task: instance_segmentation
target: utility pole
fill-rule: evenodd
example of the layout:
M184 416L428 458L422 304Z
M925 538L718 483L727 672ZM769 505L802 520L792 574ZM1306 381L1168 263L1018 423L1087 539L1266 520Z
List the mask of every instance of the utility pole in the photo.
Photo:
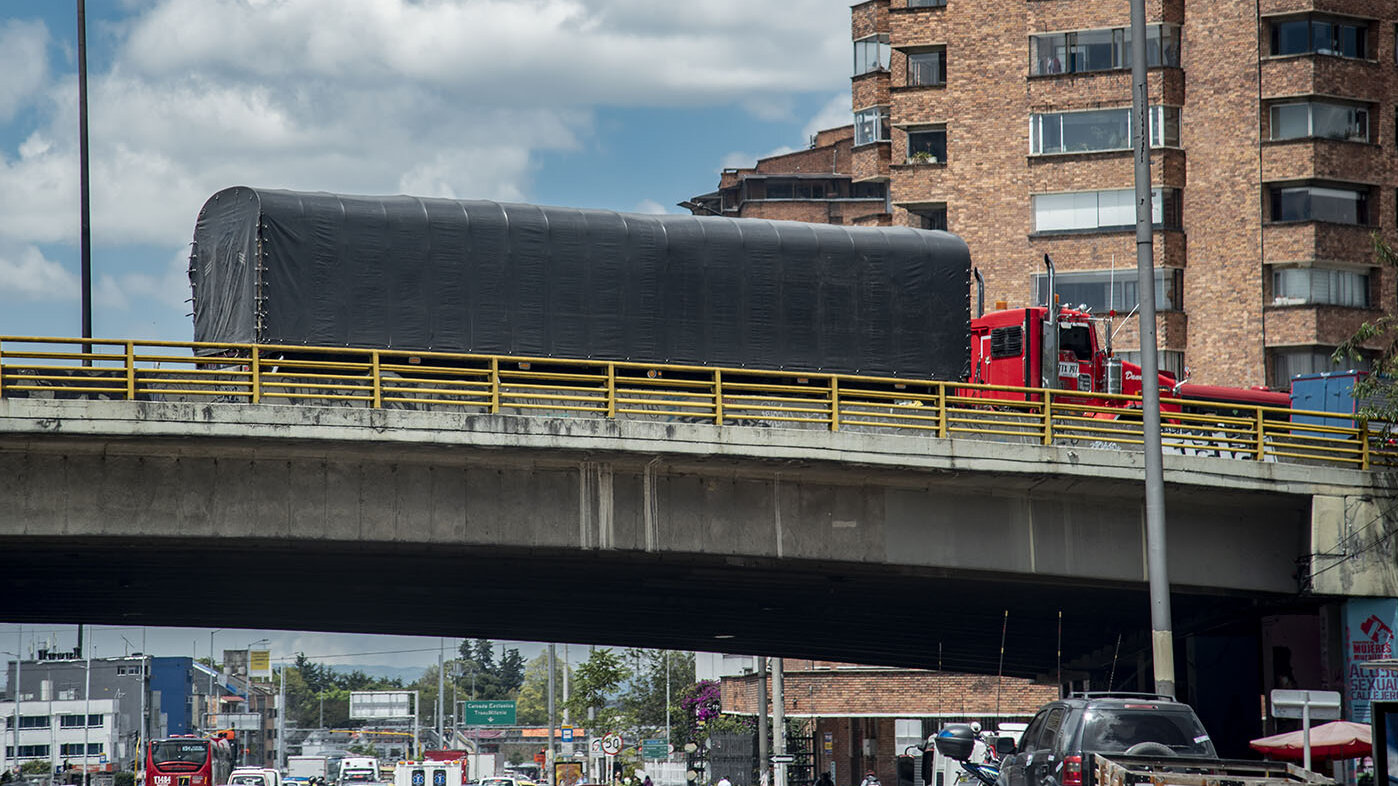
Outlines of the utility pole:
M83 747L83 786L88 786L90 781L88 755L90 751L89 733L90 722L91 660L91 654L92 646L90 642L84 652L86 659L84 700ZM80 624L80 641L82 626Z
M554 782L552 776L554 771L556 718L555 691L555 644L551 642L548 646L548 656L547 660L548 676L547 688L548 692L548 747L546 753L546 762L547 772L541 780L541 783L550 785Z
M280 679L279 689L276 758L277 766L280 770L285 767L285 720L287 712L286 699L286 672L287 664L283 662L279 673Z
M444 638L439 638L438 687L436 709L436 728L439 745L444 749L448 747L445 743L444 706L445 683L444 676Z
M88 137L86 45L85 24L85 0L77 0L77 50L79 85L80 233L81 312L82 337L89 340L92 336L91 251ZM91 342L83 342L82 353L90 353L92 348ZM83 357L82 366L92 366L91 358Z
M1163 462L1157 344L1153 249L1153 219L1150 168L1145 8L1144 0L1130 0L1132 53L1134 172L1139 313L1140 355L1142 372L1147 566L1151 612L1153 664L1156 693L1175 697L1172 627L1166 554L1166 525L1163 489Z
M758 716L758 742L759 778L760 786L770 786L771 768L769 749L769 717L768 713L769 705L768 682L768 659L764 657L757 657L757 670L759 677L758 699L759 703Z
M783 755L787 752L784 730L785 723L784 700L784 658L773 658L772 663L772 683L773 751L774 755ZM787 786L787 773L786 764L780 762L773 765L775 778L773 786Z

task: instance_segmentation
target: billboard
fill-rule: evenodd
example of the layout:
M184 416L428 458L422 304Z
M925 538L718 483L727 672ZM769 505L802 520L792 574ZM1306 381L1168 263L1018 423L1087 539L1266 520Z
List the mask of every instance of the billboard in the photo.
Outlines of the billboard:
M270 660L270 652L267 650L249 650L248 670L249 676L253 678L266 678L270 679L272 675Z
M1366 661L1394 658L1395 632L1398 628L1398 599L1352 599L1345 602L1345 630L1343 643L1346 659L1346 692L1349 703L1349 720L1360 723L1371 723L1371 702L1398 702L1398 673L1382 669L1365 668L1361 664Z
M412 699L414 691L357 691L350 693L349 706L349 717L355 719L382 719L414 717Z
M222 729L232 729L236 731L256 731L262 728L262 716L258 713L214 713L212 726Z

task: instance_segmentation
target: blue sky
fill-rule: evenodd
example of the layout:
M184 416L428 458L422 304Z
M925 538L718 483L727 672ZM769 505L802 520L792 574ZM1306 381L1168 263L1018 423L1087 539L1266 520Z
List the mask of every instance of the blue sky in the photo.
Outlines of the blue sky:
M803 146L813 131L849 122L849 5L831 0L669 2L665 0L88 0L89 119L94 287L94 333L98 338L190 339L184 259L199 207L210 194L231 184L358 193L484 198L645 212L681 212L675 203L716 187L719 169ZM0 0L0 335L79 335L76 0Z

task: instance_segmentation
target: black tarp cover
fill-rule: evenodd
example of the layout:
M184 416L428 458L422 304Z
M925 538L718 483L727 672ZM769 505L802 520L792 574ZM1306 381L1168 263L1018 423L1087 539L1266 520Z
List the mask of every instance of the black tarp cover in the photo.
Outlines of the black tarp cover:
M199 213L190 264L196 341L388 348L959 379L969 370L970 258L965 243L952 234L902 228L864 228L754 219L628 214L599 210L399 196L353 196L233 187L211 196Z

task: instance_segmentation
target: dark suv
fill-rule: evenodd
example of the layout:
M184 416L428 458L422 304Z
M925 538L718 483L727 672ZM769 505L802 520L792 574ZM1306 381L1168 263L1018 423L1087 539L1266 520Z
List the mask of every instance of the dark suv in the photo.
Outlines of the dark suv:
M1054 701L1044 706L1029 724L1013 753L1002 758L998 786L1092 786L1092 753L1158 757L1218 758L1208 735L1190 706L1165 697L1149 694L1085 693Z

